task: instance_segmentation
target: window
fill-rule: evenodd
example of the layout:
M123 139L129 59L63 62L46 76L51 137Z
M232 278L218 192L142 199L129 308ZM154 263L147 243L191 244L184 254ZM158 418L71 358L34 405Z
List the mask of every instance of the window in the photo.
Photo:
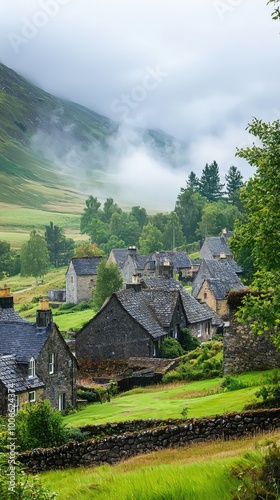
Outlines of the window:
M65 410L66 407L65 402L65 393L63 393L59 395L58 400L58 408L60 411Z
M53 352L49 354L49 360L48 364L49 368L49 374L54 374L55 372L55 356Z
M29 403L37 401L36 400L36 393L35 391L31 391L30 393L29 391Z
M201 338L202 334L202 329L201 324L198 324L197 331L197 337L200 338Z
M204 292L204 299L207 299L207 292Z
M156 357L157 357L158 347L158 343L157 341L153 343L153 356Z
M177 324L174 328L174 338L177 339L178 339L178 326Z
M71 280L70 280L73 285L74 282L74 278L75 277L71 276Z
M20 408L20 399L18 394L16 394L15 397L14 402L14 406L15 414L17 414Z
M30 378L35 377L35 359L32 357L29 362L28 365L28 377Z

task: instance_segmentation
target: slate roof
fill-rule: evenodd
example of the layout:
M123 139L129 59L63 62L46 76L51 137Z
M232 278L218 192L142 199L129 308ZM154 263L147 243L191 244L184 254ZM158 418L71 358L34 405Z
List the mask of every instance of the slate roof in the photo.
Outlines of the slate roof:
M126 289L121 291L114 294L122 306L128 313L132 317L154 338L159 338L167 335L166 331L160 323L159 319L156 315L152 302L148 294L141 292L135 292L134 289Z
M205 321L209 321L213 316L212 312L201 304L190 294L187 291L175 278L159 277L151 277L143 279L143 286L156 291L160 293L161 290L178 291L180 294L185 314L189 323L193 324Z
M193 296L196 298L205 279L211 279L216 281L212 283L212 291L217 299L224 299L229 291L230 290L241 290L246 288L239 278L234 270L234 268L227 259L213 259L209 260L203 260L201 263L200 268L193 282Z
M41 387L45 387L43 383L37 376L30 378L24 376L19 367L16 360L16 356L12 355L6 356L0 356L0 379L3 384L8 388L8 386L12 387L16 393L19 392L23 392Z
M128 254L128 248L121 248L119 249L112 249L111 252L112 253L117 264L120 269L124 269L123 268L126 262Z
M189 258L186 253L187 252L181 251L178 252L174 251L163 251L161 252L156 252L152 255L152 259L154 259L160 263L162 263L167 260L168 261L169 261L173 264L174 268L179 270L182 269L191 268L192 266L191 262Z
M228 245L224 236L220 236L218 237L206 237L204 242L200 251L200 255L201 259L210 259L216 257L214 256L219 257L221 253L223 253L231 257L233 255Z
M83 257L81 258L75 257L71 259L71 262L74 268L76 275L80 276L83 275L96 275L97 269L98 266L102 258L103 257Z
M20 321L0 321L0 355L7 355L11 354L15 355L18 362L21 363L28 363L31 357L37 358L43 347L48 337L52 327L42 328L37 327L35 323Z
M13 308L2 308L0 305L0 323L3 322L18 322L27 323L27 320L23 319Z

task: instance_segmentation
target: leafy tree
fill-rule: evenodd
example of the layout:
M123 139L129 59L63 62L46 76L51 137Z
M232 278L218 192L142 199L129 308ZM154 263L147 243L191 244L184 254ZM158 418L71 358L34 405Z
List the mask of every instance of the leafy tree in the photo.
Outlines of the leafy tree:
M130 213L137 221L141 229L146 225L148 220L148 216L145 208L142 208L138 206L133 206Z
M91 228L92 220L100 217L101 216L101 212L100 210L101 204L97 199L96 197L90 196L89 197L86 201L86 207L84 208L84 212L81 217L80 226L80 230L82 234L91 234Z
M117 265L113 263L107 264L104 259L102 259L97 269L96 280L96 285L93 292L93 307L99 310L103 304L106 298L110 296L114 292L116 292L122 288L123 284L123 279L120 271Z
M206 204L206 199L197 192L193 192L193 189L189 187L185 188L181 188L180 193L177 198L175 209L177 215L181 224L183 233L186 239L186 243L192 243L197 240L197 236L196 232L200 221L201 220L203 208Z
M50 222L49 226L46 226L45 237L50 258L50 263L56 268L67 264L73 255L74 249L75 244L73 239L67 238L64 235L62 229Z
M139 239L140 252L145 255L149 255L156 251L159 251L163 249L162 232L154 226L150 221L145 227L144 225L141 235Z
M50 264L49 255L45 238L38 233L34 230L30 232L30 237L29 241L22 246L21 251L20 257L21 261L21 276L35 276L37 284L38 277L42 276L47 273Z
M15 251L11 250L10 243L4 241L0 241L0 280L6 275L10 276L16 274L20 273L20 268L19 255Z
M89 242L85 242L78 246L75 251L75 257L95 257L102 256L104 255L104 251L98 247L96 243L90 244Z
M239 314L242 321L251 322L252 330L257 333L272 332L272 339L280 348L280 339L277 333L280 322L280 248L279 244L280 206L279 196L280 188L280 124L279 119L270 123L265 123L261 120L254 118L252 123L248 127L250 133L258 139L257 146L254 142L252 147L237 150L237 156L246 159L248 163L256 168L256 173L245 185L241 190L241 200L244 206L246 215L235 224L235 234L232 247L240 252L250 248L256 271L254 277L251 288L259 293L246 296Z
M163 242L164 249L168 250L169 249L174 249L183 245L184 245L185 241L184 235L182 231L182 227L176 212L172 212L169 215L169 219L164 231L162 238Z
M206 164L205 168L203 169L201 179L200 177L199 190L200 194L206 198L210 202L216 201L223 197L223 189L224 185L220 181L219 168L217 163L214 161L211 165Z
M272 17L275 21L276 20L280 19L280 7L278 5L280 1L280 0L268 0L267 4L273 4L275 8L273 12L272 13Z
M48 400L46 400L33 403L28 403L23 409L18 412L16 420L16 428L17 444L22 452L36 448L47 448L61 445L67 441L67 431L64 426L62 414L53 408Z
M159 354L161 358L169 358L171 359L179 357L183 355L184 351L182 347L179 342L175 339L171 337L166 337L162 342L159 349Z
M234 221L240 214L236 207L222 200L215 203L210 203L206 205L203 210L203 214L197 230L197 235L202 237L211 236L219 236L221 233L223 228L227 228L228 230L232 230L234 226Z
M107 198L104 204L102 212L100 215L102 221L108 223L110 223L111 218L114 213L116 213L121 214L122 212L121 208L116 204L112 198Z
M192 170L188 177L187 184L186 182L187 188L188 188L192 189L194 192L199 190L200 185L200 181L199 179L193 171Z
M112 236L117 236L121 241L122 239L125 243L127 247L134 242L137 242L139 237L141 233L141 229L137 220L130 214L123 212L121 214L117 213L113 214L110 221L110 232Z

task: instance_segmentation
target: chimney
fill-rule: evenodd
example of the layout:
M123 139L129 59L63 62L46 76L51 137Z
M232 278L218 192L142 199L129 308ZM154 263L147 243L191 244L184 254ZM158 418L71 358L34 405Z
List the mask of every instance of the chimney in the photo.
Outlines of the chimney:
M128 247L128 255L132 256L136 255L137 251L137 250L136 246L132 245Z
M45 298L39 300L40 307L36 312L36 325L39 327L46 327L50 324L51 324L53 319L52 316L52 312L49 306L49 300Z
M133 274L132 277L132 282L128 284L126 284L126 289L130 289L133 288L135 292L140 292L142 287L141 288L141 283L139 283L138 275L137 274Z
M5 285L4 286L4 287L0 289L0 307L4 309L14 308L13 307L13 297L10 292L10 288Z
M223 235L227 235L227 228L223 228L222 233Z
M226 259L227 258L226 253L222 252L220 254L220 259Z

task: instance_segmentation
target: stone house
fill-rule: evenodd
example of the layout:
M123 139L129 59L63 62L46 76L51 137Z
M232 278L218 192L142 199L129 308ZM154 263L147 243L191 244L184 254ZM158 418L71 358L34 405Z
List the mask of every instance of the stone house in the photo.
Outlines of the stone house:
M255 335L251 333L250 324L242 324L237 321L236 312L240 306L243 298L246 294L251 293L247 290L242 290L238 292L230 292L228 296L229 318L229 326L227 330L224 334L224 374L239 373L246 371L259 371L271 369L278 369L280 365L280 353L276 348L271 339L263 335Z
M66 274L66 302L76 304L82 301L91 299L92 294L92 289L94 288L96 280L97 268L102 258L103 257L83 257L81 258L72 258L69 264Z
M200 304L173 278L148 278L141 283L128 285L126 289L111 295L96 316L85 325L76 335L76 353L78 361L84 361L88 359L110 359L119 360L140 357L157 357L162 340L166 337L170 336L182 343L183 337L182 328L188 328L192 334L202 340L207 340L211 338L211 323L212 313Z
M202 303L205 303L222 318L227 322L229 311L227 301L227 295L230 290L238 291L246 288L237 275L228 259L213 259L211 260L203 260L201 263L200 268L193 282L192 291L193 296Z
M41 398L50 400L53 407L62 410L70 406L76 406L76 388L77 362L58 329L52 320L52 313L48 306L48 301L41 301L41 309L37 311L35 324L25 320L13 309L13 299L8 288L3 288L0 292L0 413L5 414L7 410L7 404L9 388L14 389L16 410L20 409L25 402L33 402Z
M206 341L212 338L213 333L217 333L215 329L213 331L213 324L214 312L209 308L202 304L191 295L187 291L175 278L166 276L164 277L152 277L142 280L142 287L145 289L173 291L177 290L179 292L182 302L184 313L186 320L186 326L192 335L202 341Z
M192 277L192 263L188 256L186 252L182 251L159 251L161 252L156 252L151 256L151 260L155 262L155 267L156 271L155 274L158 275L157 271L164 262L169 262L171 266L173 266L174 273L179 275L179 279L185 278Z
M210 260L214 259L221 260L226 260L230 262L236 274L242 274L242 268L235 262L234 257L228 245L228 239L234 234L231 232L227 232L227 230L223 229L222 235L217 237L206 237L202 246L200 250L200 260Z

